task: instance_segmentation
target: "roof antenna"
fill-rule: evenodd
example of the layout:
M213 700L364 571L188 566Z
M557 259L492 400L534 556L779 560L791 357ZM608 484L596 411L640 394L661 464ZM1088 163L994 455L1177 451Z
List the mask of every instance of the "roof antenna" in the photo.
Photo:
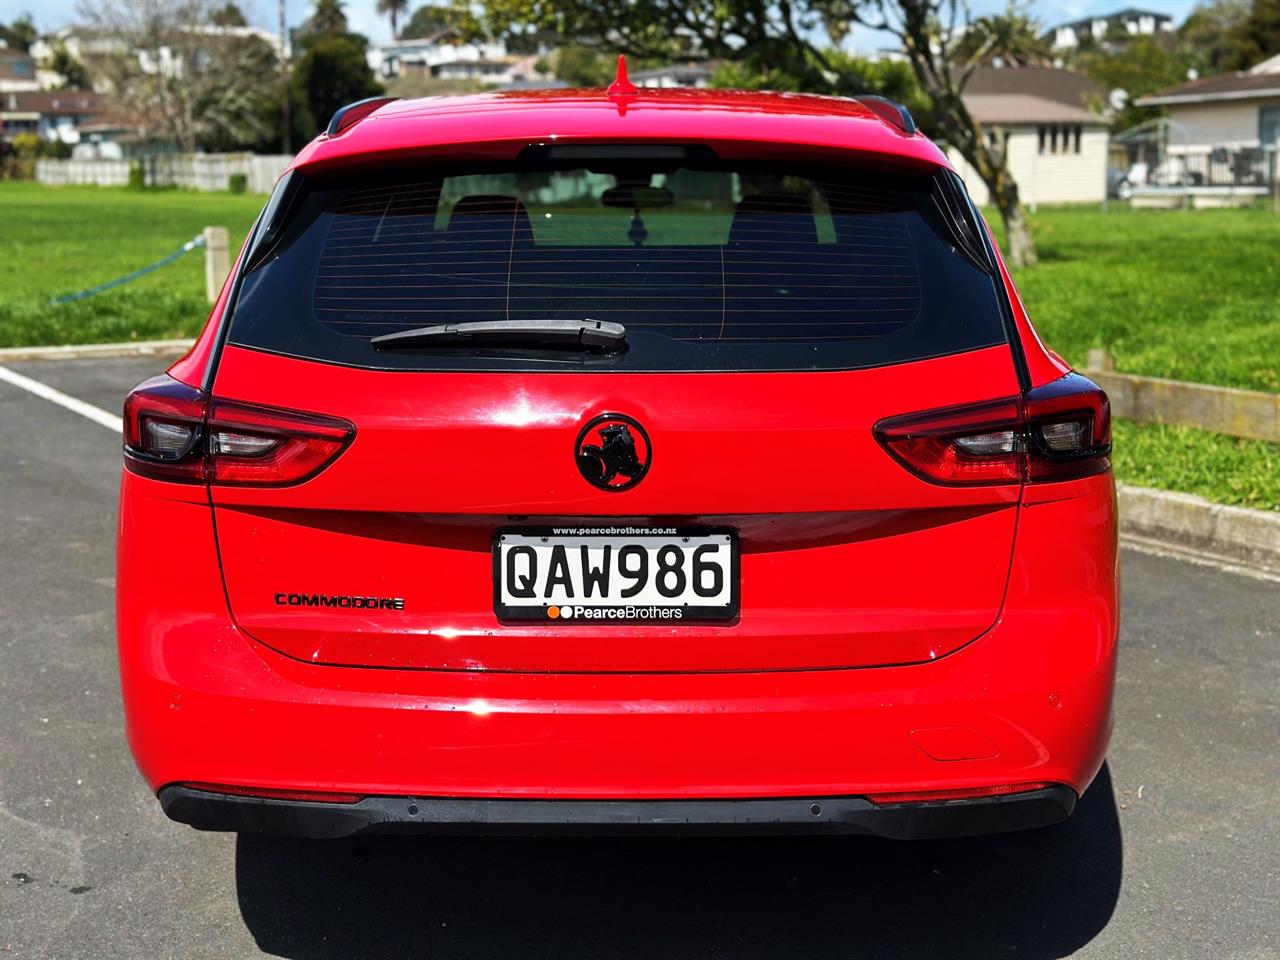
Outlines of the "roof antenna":
M616 76L614 80L608 87L606 92L609 97L621 96L638 96L638 88L629 80L625 55L619 55Z

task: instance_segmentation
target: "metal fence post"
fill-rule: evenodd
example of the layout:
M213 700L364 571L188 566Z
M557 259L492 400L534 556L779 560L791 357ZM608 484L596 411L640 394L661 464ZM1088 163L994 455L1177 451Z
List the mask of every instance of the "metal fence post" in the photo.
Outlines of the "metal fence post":
M216 301L224 281L229 272L229 238L227 228L219 226L206 226L203 232L205 243L205 272L207 300L211 303Z

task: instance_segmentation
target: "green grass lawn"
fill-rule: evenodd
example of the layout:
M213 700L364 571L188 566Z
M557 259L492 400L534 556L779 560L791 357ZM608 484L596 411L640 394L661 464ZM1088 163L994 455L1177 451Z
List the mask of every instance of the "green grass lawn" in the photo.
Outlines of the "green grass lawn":
M1108 213L1085 207L1042 208L1031 220L1041 263L1015 272L1015 279L1034 324L1048 343L1073 364L1083 368L1088 348L1099 347L1111 351L1121 372L1271 391L1280 391L1280 217L1269 209L1176 211L1132 210L1118 204ZM988 210L988 218L999 234L999 217Z
M47 304L55 296L79 291L131 272L174 251L210 224L229 228L233 257L266 198L256 196L170 191L134 191L88 187L48 187L31 183L0 182L0 346L101 342L191 336L198 330L210 311L205 296L203 251L197 250L132 283L85 300L61 306Z
M1091 346L1111 350L1121 371L1273 391L1280 390L1280 218L1268 209L1205 211L1134 211L1119 206L1107 215L1095 208L1044 208L1032 220L1042 263L1015 274L1032 319L1049 344L1079 367ZM0 346L114 341L195 335L209 311L204 295L203 255L199 250L133 283L77 303L54 307L48 300L116 278L170 253L209 224L227 226L235 253L265 197L0 183ZM1280 447L1191 430L1121 423L1116 426L1116 472L1121 481L1201 494L1222 502L1280 510Z

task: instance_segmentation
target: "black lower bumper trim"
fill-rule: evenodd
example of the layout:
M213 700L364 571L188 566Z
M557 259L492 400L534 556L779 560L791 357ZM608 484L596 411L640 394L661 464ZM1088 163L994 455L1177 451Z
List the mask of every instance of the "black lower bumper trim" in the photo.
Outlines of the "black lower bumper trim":
M1066 820L1076 806L1076 793L1064 785L1004 796L880 806L860 797L646 800L561 800L369 797L352 804L317 803L222 794L172 784L159 790L159 801L169 818L200 829L317 838L336 838L361 833L449 833L545 835L658 833L719 835L809 833L859 834L898 839L917 839L998 833L1046 826Z

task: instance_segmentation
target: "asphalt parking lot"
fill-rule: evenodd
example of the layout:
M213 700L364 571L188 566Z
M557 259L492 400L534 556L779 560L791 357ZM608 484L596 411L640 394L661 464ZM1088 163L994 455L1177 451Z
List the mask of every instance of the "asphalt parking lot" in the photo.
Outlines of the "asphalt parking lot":
M708 840L387 838L321 843L203 834L167 821L134 769L123 738L113 634L114 529L120 438L103 425L0 381L0 946L0 956L29 957L554 957L971 957L1222 958L1260 960L1280 955L1280 584L1125 550L1123 628L1116 731L1107 767L1066 824L1025 835L910 844L855 838ZM11 369L114 413L128 387L166 365L151 358L15 363Z

